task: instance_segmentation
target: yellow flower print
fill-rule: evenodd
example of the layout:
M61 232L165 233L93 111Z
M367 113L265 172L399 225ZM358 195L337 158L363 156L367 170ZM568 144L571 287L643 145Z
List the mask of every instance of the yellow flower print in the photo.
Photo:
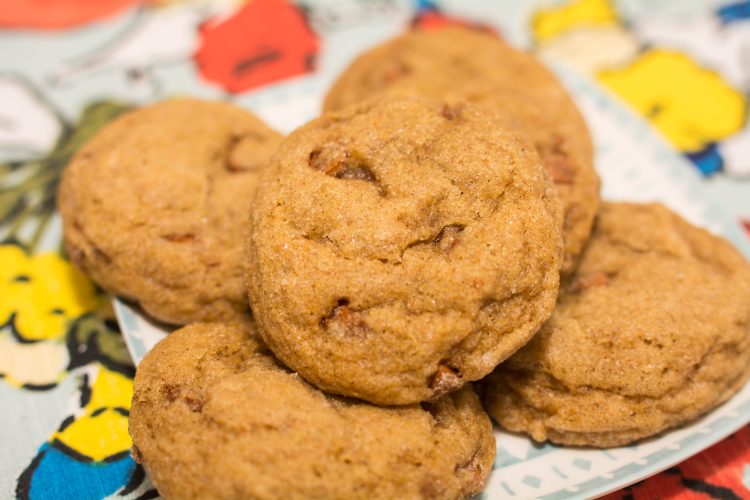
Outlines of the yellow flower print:
M72 419L51 437L51 441L74 455L83 459L98 462L127 454L132 443L128 433L128 417L133 391L133 382L130 378L99 365L95 380L90 388L90 398L84 407L82 415Z
M618 16L610 0L577 0L560 6L539 10L533 17L531 26L533 35L537 42L543 42L549 39L557 37L575 28L601 26L610 26L618 23Z
M93 283L69 263L58 255L53 253L45 253L29 256L20 247L10 244L0 245L0 324L12 327L15 333L24 341L57 340L64 337L68 323L81 315L96 309L104 299L98 295Z
M747 102L744 96L725 82L717 73L701 67L683 53L654 49L645 52L633 62L621 69L600 72L598 78L604 85L624 99L648 119L678 148L684 152L697 152L709 145L735 133L743 127L746 118Z
M610 0L577 0L560 6L538 10L532 19L531 30L539 54L548 58L564 61L583 72L591 73L602 68L621 65L631 60L638 54L640 47L639 41L623 26L619 23L618 15Z
M133 382L132 378L117 372L101 367L91 388L91 396L84 408L88 410L93 410L104 407L121 408L126 410L130 409L133 392Z

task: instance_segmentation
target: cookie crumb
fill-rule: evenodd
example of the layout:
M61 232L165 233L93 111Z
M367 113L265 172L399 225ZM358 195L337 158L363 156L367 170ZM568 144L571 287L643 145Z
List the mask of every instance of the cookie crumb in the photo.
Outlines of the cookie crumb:
M460 233L464 230L465 226L460 224L453 224L444 226L435 238L433 242L441 251L448 251L454 248L460 241Z
M68 242L66 246L68 256L70 260L77 268L83 272L86 272L86 258L85 253L83 250L69 242Z
M193 233L167 233L160 237L168 241L178 243L193 242L197 240L197 236Z
M426 476L422 481L420 485L419 492L421 496L424 500L433 500L439 498L441 492L437 485L435 478L431 476Z
M337 306L334 308L329 316L320 319L320 323L323 328L336 334L340 334L348 336L362 336L372 331L361 313L349 307L349 301L346 299L340 299Z
M170 384L166 384L161 387L161 391L167 401L171 403L177 399L180 395L181 389L179 385Z
M544 163L553 180L557 184L572 184L575 182L576 176L575 170L573 169L566 156L554 154L544 158Z
M388 67L384 68L383 75L383 81L390 84L404 77L411 73L410 69L402 63L397 61L393 61Z
M106 264L111 264L112 261L110 257L103 251L99 248L95 246L93 246L94 251L94 255L98 260L102 261Z
M430 414L433 420L433 424L437 427L445 427L445 421L441 417L434 403L427 401L419 403L424 411Z
M433 377L430 384L430 388L434 391L432 397L434 399L461 387L463 383L459 374L453 369L445 365L441 364L438 368Z
M564 139L560 136L555 136L552 145L546 148L539 147L539 152L546 169L556 184L571 184L575 183L577 175L576 168L569 158L568 154L563 147Z
M470 474L470 480L466 485L466 491L468 495L471 495L480 492L484 486L484 476L479 461L480 447L478 446L467 461L456 465L455 469L456 473L467 472Z
M320 150L315 150L310 153L308 160L309 166L324 173L329 176L339 179L348 180L359 180L372 183L377 189L380 195L385 195L377 177L368 164L365 158L355 152L340 149L332 152Z
M138 464L142 464L143 462L143 458L141 453L139 449L134 445L132 445L131 448L130 454L132 459Z
M570 287L570 292L576 293L589 288L603 286L607 285L609 281L609 276L604 272L598 271L600 272L591 273L576 279Z
M185 396L185 401L191 411L196 412L201 412L203 405L203 401L200 397L192 395Z
M460 112L460 108L455 106L449 106L448 104L444 104L441 112L442 116L448 120L452 120L458 117Z

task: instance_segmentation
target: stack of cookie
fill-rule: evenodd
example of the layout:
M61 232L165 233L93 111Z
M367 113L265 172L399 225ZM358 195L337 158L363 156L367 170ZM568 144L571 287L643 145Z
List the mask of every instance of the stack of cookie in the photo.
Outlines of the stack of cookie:
M105 289L137 303L155 319L184 326L155 347L138 368L130 424L134 453L165 497L259 498L288 497L464 498L481 491L492 467L496 447L491 424L474 389L481 391L486 409L501 426L541 441L604 447L625 444L692 420L729 398L750 376L750 265L726 242L690 225L662 206L599 202L591 141L579 112L553 76L531 57L489 35L452 27L441 31L409 33L361 56L336 82L325 101L323 115L282 138L250 114L225 104L176 99L135 111L112 123L79 152L65 173L58 199L69 257Z

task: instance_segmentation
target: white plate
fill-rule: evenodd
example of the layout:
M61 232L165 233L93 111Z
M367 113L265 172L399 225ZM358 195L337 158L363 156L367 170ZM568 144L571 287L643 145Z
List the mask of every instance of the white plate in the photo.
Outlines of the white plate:
M750 422L750 384L728 402L702 419L690 425L633 446L604 450L537 445L525 437L496 430L498 446L494 469L483 498L587 498L604 494L626 486L680 462L715 443ZM750 249L736 224L709 200L699 181L695 168L665 145L650 128L597 86L561 68L555 68L580 106L592 131L597 151L597 167L602 178L604 197L608 199L642 201L660 201L680 213L689 220L729 239L749 258ZM136 363L167 333L140 315L137 309L115 300L115 309L129 349ZM273 114L272 104L263 111Z

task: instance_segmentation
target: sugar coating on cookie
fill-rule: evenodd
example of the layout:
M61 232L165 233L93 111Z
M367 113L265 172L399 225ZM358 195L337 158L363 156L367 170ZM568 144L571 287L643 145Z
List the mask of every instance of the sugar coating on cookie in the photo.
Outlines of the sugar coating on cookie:
M437 397L485 375L524 344L550 314L558 291L561 256L561 211L558 198L533 148L505 130L493 115L469 106L451 108L443 103L411 98L360 103L340 112L326 114L295 131L282 143L271 165L262 176L251 219L247 281L253 311L263 337L276 356L312 383L330 392L364 399L379 404L407 404Z
M105 289L139 303L147 313L162 321L179 324L200 320L217 320L248 309L241 268L243 261L243 230L259 173L267 163L281 137L250 113L227 104L188 99L173 99L128 113L107 126L79 151L65 171L58 194L58 206L63 222L65 244L71 260Z
M714 408L741 388L750 373L750 265L727 241L689 224L662 205L606 204L602 207L591 240L582 257L579 269L564 283L554 313L533 340L488 377L484 386L486 408L505 429L529 433L537 442L546 440L569 445L620 446L682 424Z
M482 490L496 454L492 424L470 386L429 404L400 407L381 407L328 395L303 381L298 375L280 366L255 337L253 323L237 324L193 324L173 333L154 348L138 366L129 423L136 458L141 461L164 498L465 498Z
M565 257L563 273L572 272L579 254L588 238L599 201L599 179L593 167L593 149L586 125L574 103L554 76L531 55L513 48L491 34L458 27L426 31L413 31L372 49L357 58L336 81L326 96L324 110L334 110L378 94L410 94L447 100L468 101L498 113L513 127L533 142L545 166L555 182L563 202L565 221Z

